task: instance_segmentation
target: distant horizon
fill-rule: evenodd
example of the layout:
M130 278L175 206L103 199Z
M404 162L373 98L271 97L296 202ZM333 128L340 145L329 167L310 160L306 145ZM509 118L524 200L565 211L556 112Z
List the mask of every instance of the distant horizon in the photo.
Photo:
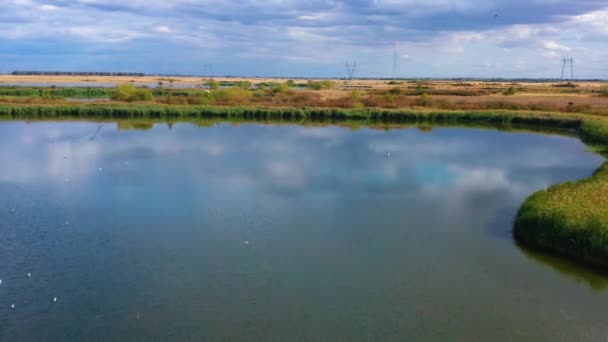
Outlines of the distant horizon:
M66 73L58 76L88 76L111 77L183 77L210 78L250 78L291 79L302 80L313 79L347 80L347 76L309 77L293 75L273 76L267 76L259 75L255 76L243 75L213 75L191 74L172 74L144 73L140 75L118 75L129 73L129 72L78 70L17 70L7 73L0 73L0 75L11 76L32 76L51 77L54 75L15 75L14 73L32 72L39 73ZM573 81L578 82L599 82L608 81L608 78L576 78L572 79L568 78L560 79L562 78L522 77L510 77L512 78L487 76L485 77L399 77L395 78L391 77L353 77L353 80L412 81L413 80L449 80L456 81L460 80L477 81L491 81L495 80L512 81L540 81L563 82ZM111 75L83 75L85 74L113 74ZM73 72L76 75L68 75Z

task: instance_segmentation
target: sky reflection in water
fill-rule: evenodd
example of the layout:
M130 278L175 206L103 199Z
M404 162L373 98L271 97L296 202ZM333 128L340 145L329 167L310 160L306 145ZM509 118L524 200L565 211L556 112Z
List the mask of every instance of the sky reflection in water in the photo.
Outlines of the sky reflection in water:
M589 176L602 161L574 138L476 129L438 128L426 133L414 128L388 131L365 128L354 132L347 128L224 124L202 129L189 124L157 125L151 130L120 131L111 123L32 123L13 122L0 124L0 219L0 274L0 339L183 339L292 340L412 339L434 340L447 338L509 340L591 339L608 334L605 306L608 278L555 259L518 248L511 237L512 218L524 197L550 184ZM32 279L24 279L24 272L32 272ZM49 303L55 295L59 303Z

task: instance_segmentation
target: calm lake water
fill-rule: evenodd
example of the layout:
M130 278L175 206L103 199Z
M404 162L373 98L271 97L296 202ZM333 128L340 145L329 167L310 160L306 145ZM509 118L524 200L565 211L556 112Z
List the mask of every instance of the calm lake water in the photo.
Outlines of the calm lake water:
M3 122L0 131L0 341L150 341L155 340L200 341L606 341L608 334L608 277L518 247L511 236L512 220L520 203L533 192L554 183L588 177L603 161L575 138L527 133L508 133L482 129L436 128L427 133L415 128L386 130L246 124L242 125L219 124L205 129L188 124L156 125L150 130L123 130L130 125L111 123L41 123Z

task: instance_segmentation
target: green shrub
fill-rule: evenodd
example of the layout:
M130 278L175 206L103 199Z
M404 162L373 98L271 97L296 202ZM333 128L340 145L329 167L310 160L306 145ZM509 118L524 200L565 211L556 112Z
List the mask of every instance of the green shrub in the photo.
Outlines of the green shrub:
M309 80L308 83L308 87L313 90L327 90L335 88L336 86L335 82L328 80L319 81L315 81Z
M232 88L220 90L212 93L212 97L213 95L217 101L222 102L226 104L242 104L248 102L253 96L253 92L243 89L239 87L232 87Z
M363 108L364 106L362 102L362 98L361 94L358 90L353 90L351 93L352 108Z
M272 93L275 94L284 93L288 91L289 91L290 87L288 83L279 83L281 84L277 84L272 87Z
M427 107L431 105L431 100L430 96L426 93L424 93L420 95L421 96L417 99L416 103L418 106L422 106Z
M206 85L212 90L216 90L220 89L220 83L217 81L212 79L208 81Z
M114 94L110 97L114 100L127 102L144 101L150 101L154 99L154 96L150 90L146 88L138 89L134 86L130 84L124 84L116 87Z
M389 94L396 95L398 95L402 93L402 92L401 88L397 87L394 87L389 90Z
M515 87L512 86L507 89L503 91L503 95L508 96L515 95L517 91Z

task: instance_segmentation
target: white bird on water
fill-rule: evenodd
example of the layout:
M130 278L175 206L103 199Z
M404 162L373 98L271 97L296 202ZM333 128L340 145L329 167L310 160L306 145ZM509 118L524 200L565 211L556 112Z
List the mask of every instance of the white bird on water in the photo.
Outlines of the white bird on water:
M11 304L11 309L14 309L15 308L15 304Z
M57 297L54 297L53 300L53 302L57 302Z
M30 278L31 278L31 273L27 273L27 277Z
M389 152L386 153L386 157L388 160L391 156L391 153Z
M0 278L0 286L2 284L2 280Z

